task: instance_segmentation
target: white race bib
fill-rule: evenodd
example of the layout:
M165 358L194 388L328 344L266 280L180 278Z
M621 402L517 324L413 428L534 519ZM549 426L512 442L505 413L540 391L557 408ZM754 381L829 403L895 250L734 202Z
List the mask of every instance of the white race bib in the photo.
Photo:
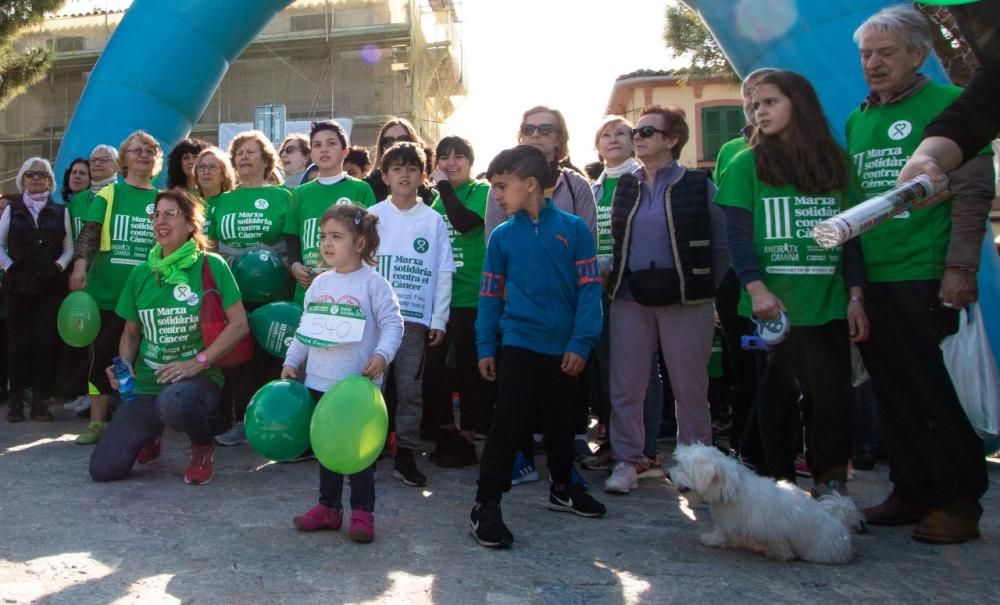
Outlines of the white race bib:
M315 347L330 347L342 344L358 342L362 340L366 319L364 313L357 306L332 303L311 303L303 315L295 336L299 341L308 346Z

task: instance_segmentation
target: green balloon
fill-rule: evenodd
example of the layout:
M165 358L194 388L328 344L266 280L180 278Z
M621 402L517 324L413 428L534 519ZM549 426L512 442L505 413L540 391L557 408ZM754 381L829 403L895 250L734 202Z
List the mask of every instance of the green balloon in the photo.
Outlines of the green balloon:
M357 473L371 465L383 449L388 429L388 414L381 391L365 376L353 376L338 383L321 398L313 415L310 428L310 439L313 451L321 464L330 470L345 475Z
M101 327L100 313L95 301L87 292L80 290L70 293L62 302L58 312L57 321L58 333L67 344L74 347L88 347L96 338Z
M284 301L271 303L258 308L250 314L250 325L251 331L258 343L271 354L283 359L285 356L300 322L303 312L302 306L296 303Z
M240 289L243 301L250 302L264 303L278 300L288 287L290 275L279 255L270 249L253 249L245 251L235 259L232 265L232 271L235 279Z
M283 379L267 383L254 395L246 411L244 421L247 438L254 451L271 460L280 461L293 459L303 453L309 446L309 433L310 421L315 403L307 388L299 382Z

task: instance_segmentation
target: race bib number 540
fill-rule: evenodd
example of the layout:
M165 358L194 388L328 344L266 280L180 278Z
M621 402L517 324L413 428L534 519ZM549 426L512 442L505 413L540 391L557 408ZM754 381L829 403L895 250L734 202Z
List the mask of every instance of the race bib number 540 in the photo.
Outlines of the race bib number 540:
M331 303L311 303L303 315L298 329L296 333L296 338L305 345L313 347L330 347L342 344L358 342L362 339L366 319L364 313L356 306Z

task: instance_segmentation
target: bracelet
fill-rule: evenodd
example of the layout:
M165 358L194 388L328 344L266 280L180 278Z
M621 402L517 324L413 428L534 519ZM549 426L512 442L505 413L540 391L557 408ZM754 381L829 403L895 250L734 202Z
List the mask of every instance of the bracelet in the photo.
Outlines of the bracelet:
M864 297L860 295L851 295L849 299L850 302L856 302L863 303L864 301Z
M945 265L945 269L955 269L963 271L972 273L976 273L978 270L966 265L953 264Z

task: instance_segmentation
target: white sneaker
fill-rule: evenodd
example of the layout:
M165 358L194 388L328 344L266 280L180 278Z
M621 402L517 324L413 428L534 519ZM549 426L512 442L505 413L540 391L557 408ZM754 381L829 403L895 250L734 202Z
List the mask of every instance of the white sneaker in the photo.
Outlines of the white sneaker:
M605 492L612 493L626 494L638 487L637 473L634 466L627 462L620 462L616 464L612 473L605 482Z
M231 428L227 431L215 437L215 441L220 445L225 446L234 446L248 443L243 422L234 422Z
M91 403L91 399L89 395L82 395L64 404L64 410L75 412L77 413L89 409Z

